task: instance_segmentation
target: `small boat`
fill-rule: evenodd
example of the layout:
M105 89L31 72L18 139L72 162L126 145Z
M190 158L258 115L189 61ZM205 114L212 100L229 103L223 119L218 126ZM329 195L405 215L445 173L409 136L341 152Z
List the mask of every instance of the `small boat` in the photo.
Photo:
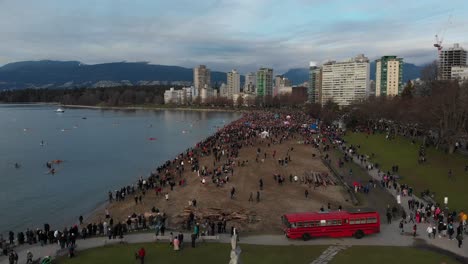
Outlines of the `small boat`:
M55 110L55 112L59 113L63 113L66 111L61 108L59 108Z

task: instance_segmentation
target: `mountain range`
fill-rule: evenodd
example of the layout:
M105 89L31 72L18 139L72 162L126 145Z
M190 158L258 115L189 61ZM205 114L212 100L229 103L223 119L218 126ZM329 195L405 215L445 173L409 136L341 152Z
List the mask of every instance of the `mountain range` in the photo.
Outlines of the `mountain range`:
M150 64L147 62L120 62L96 64L92 65L84 64L78 61L62 61L43 60L39 61L26 61L10 63L0 67L0 90L5 89L40 88L62 88L85 87L103 87L127 85L146 85L171 84L190 85L193 81L193 69L177 66L171 66ZM308 80L309 73L307 68L297 68L288 70L284 75L295 85L300 84ZM419 77L422 66L417 66L413 64L405 63L403 76L405 81ZM226 82L227 73L218 71L211 71L211 79L213 86L219 86L222 82ZM371 62L371 79L375 79L375 63ZM241 75L241 84L244 79Z

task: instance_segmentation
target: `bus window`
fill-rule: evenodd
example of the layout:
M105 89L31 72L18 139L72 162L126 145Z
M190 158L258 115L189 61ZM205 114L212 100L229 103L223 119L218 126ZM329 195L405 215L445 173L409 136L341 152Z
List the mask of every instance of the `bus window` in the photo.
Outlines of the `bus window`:
M282 219L283 224L288 228L291 228L291 224L289 222L286 217L283 216Z
M377 223L377 218L371 217L372 218L367 218L367 221L365 222L370 223Z
M326 226L327 225L326 220L320 220L320 226Z

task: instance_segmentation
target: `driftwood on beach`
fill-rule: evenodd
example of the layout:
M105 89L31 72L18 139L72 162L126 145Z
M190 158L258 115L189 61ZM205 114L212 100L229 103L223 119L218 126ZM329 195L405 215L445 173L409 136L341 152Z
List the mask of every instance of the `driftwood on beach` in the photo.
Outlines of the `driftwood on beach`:
M317 186L320 186L337 185L337 182L333 175L330 174L325 172L316 172L310 171L312 172L305 172L304 175L305 181L309 183L313 183Z
M183 212L175 216L177 223L182 224L189 219L190 213L194 214L196 221L202 222L207 221L216 222L224 220L231 222L235 222L239 224L245 224L253 221L256 215L254 212L249 211L245 209L233 210L235 209L213 208L207 208L185 207ZM260 221L256 217L255 221Z

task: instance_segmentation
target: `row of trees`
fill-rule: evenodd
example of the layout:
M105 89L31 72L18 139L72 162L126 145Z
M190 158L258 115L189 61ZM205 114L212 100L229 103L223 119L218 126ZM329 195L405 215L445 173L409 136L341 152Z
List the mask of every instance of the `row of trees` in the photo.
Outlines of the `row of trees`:
M97 105L112 106L140 105L149 104L163 104L164 100L164 92L169 86L162 85L160 86L131 86L100 88L57 89L27 89L7 91L0 92L0 102L9 103L23 103L46 102L55 102L72 105L88 105L93 106Z
M164 104L164 91L171 87L162 84L158 86L131 86L100 88L55 89L27 89L7 91L0 92L0 102L11 103L56 102L69 105L112 106L145 105L160 105ZM250 96L246 99L239 97L235 103L231 98L217 97L210 98L202 104L200 97L194 98L190 105L204 105L218 107L241 107L245 105L256 107L276 108L285 107L299 107L305 102L306 98L298 94L288 94L284 95L260 97ZM175 87L175 89L180 89L180 87Z
M454 150L455 144L459 140L467 138L468 118L468 83L461 84L457 81L431 81L424 85L427 92L425 95L415 94L415 86L410 83L407 84L401 96L393 97L379 97L370 98L366 101L357 103L340 112L336 112L333 114L343 117L348 126L352 126L363 125L372 128L383 122L390 128L390 133L398 131L403 134L415 137L418 135L423 137L424 141L431 139L433 144L437 147L445 147L451 154Z

